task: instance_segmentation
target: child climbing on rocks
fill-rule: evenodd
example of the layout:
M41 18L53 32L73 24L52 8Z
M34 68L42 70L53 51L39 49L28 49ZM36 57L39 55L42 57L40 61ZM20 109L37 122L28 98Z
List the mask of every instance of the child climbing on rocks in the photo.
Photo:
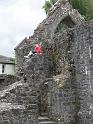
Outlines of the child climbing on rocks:
M34 50L29 52L27 56L23 56L26 58L28 58L34 55L34 54L38 54L38 55L42 54L42 50L41 43L39 44L35 44Z

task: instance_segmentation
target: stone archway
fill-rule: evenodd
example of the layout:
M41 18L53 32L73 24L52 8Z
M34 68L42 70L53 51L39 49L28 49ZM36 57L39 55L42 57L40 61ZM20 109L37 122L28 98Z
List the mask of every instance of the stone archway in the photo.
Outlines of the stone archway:
M65 17L59 24L58 24L54 33L54 34L59 32L63 32L65 30L69 28L73 28L75 25L74 21L72 20L70 16Z

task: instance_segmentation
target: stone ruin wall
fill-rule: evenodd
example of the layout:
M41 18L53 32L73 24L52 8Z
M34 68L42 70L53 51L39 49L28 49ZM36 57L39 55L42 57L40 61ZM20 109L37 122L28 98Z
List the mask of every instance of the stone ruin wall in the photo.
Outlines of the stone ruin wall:
M47 81L48 89L48 113L50 118L56 121L61 121L62 124L66 124L64 123L71 124L92 124L93 122L93 98L92 100L93 94L93 86L92 82L93 76L92 78L93 71L92 66L92 58L93 42L92 44L93 38L93 21L90 21L77 26L75 28L63 33L59 32L54 36L53 41L53 42L43 44L44 49L44 53L43 56L35 56L28 60L30 61L24 63L24 69L23 71L27 79L25 83L24 84L24 79L22 85L19 86L15 88L8 93L5 94L4 99L17 105L24 105L19 109L13 109L2 111L0 117L3 120L8 120L12 123L14 124L18 123L19 124L21 123L26 124L30 123L34 124L38 123L38 114L39 116L38 109L38 98L40 91L40 86L45 84ZM55 66L56 69L52 68ZM20 114L16 114L16 113L16 112ZM46 72L44 71L47 70Z
M27 39L26 37L21 43L20 43L18 47L15 48L15 50L17 61L17 67L16 65L17 74L20 70L20 67L22 67L24 62L25 61L24 56L27 55L35 43L40 43L38 42L46 43L44 42L49 43L52 41L55 31L60 23L65 18L68 16L72 18L70 19L76 24L81 24L84 20L78 12L78 11L73 9L71 5L70 5L68 1L63 1L59 0L57 4L55 4L53 8L51 8L47 17L42 23L41 22L35 31L34 29L34 34Z
M24 80L20 80L22 81L17 81L14 83L10 85L9 85L6 87L1 91L0 92L0 123L15 124L38 124L38 110L36 102L37 104L37 94L36 89L34 90L32 90L36 87L31 88L31 82L29 87L29 83L24 83ZM31 79L30 81L32 82Z
M8 75L4 74L6 75L2 74L0 76L0 90L6 89L4 88L7 87L7 86L12 84L16 81L20 79L19 78L13 75Z
M92 52L93 50L93 21L88 22L81 24L83 25L78 25L73 31L73 42L74 40L73 53L74 57L73 57L75 62L77 79L76 87L77 91L77 98L79 107L78 110L78 123L81 124L88 124L86 123L92 124L93 122L93 95L92 97L93 89L93 68L92 70L93 62L92 64L93 56Z
M43 21L35 31L33 36L29 37L29 39L24 39L22 46L16 49L17 63L18 66L17 71L21 69L22 75L19 74L21 80L21 84L15 88L11 89L8 93L5 93L4 98L8 102L15 103L12 105L21 105L20 109L16 108L17 109L11 109L2 111L0 116L1 120L8 120L14 124L38 124L38 118L39 114L38 107L38 98L41 91L41 87L47 83L48 87L48 114L50 118L54 120L63 124L92 124L93 122L93 99L92 101L93 94L92 87L93 89L92 78L92 49L93 42L92 44L93 36L93 22L83 23L77 26L73 29L66 31L63 33L59 31L55 34L55 30L62 19L68 15L68 11L63 17L63 14L62 7L67 6L68 3L60 7L60 4L57 4L58 10L52 10L46 20ZM42 46L44 51L43 56L35 56L31 58L28 62L24 60L24 55L27 55L33 45L38 42L43 42ZM22 79L24 74L26 78L26 82ZM62 12L59 17L59 11ZM82 21L77 19L78 23ZM0 99L4 99L2 96ZM55 17L56 14L56 19Z
M62 32L58 32L54 37L54 41L52 46L53 46L54 53L52 53L54 56L53 60L56 62L56 65L53 67L56 68L55 73L53 76L53 80L54 80L50 86L50 93L49 91L50 97L50 113L50 117L62 123L76 123L76 118L75 118L77 110L76 109L76 90L75 86L76 80L75 68L74 66L73 57L71 51L72 47L71 35L70 37L69 31L67 32L65 31L62 35Z
M63 64L62 71L59 75L54 76L54 79L56 79L50 87L52 87L52 89L50 91L50 105L51 110L50 115L55 118L61 120L62 124L63 123L73 124L71 123L80 124L92 124L93 122L93 68L92 70L93 62L92 63L93 56L93 52L92 54L93 48L93 21L89 21L91 22L82 23L81 25L77 25L76 27L72 29L67 31L67 34L65 40L62 34L58 33L57 36L55 34L54 39L54 44L58 42L57 47L59 43L59 45L58 50L62 52L61 53L60 55L64 55L63 52L63 51L67 50L67 52L65 52L65 57L67 54L67 58L66 56L64 63L67 63L68 61L68 68L67 68L69 76L66 77L66 80L61 80L63 76L62 73L65 74L64 72L65 64ZM58 89L58 84L65 82L64 85L63 84L61 88L59 87ZM61 47L60 43L63 43ZM64 49L60 49L60 47L63 48ZM59 62L56 64L59 65ZM63 63L61 60L61 64ZM66 84L67 88L65 86ZM60 56L59 59L60 61ZM66 43L66 47L65 45ZM66 81L67 79L67 83Z
M39 99L38 98L40 94L41 90L41 86L45 84L47 81L48 89L48 113L50 118L58 122L59 118L62 123L70 123L72 120L73 124L75 121L73 117L72 112L74 112L75 108L74 104L75 98L74 91L75 93L73 86L67 81L70 80L71 76L68 69L69 69L69 65L67 55L67 49L69 50L68 46L68 42L69 36L68 38L66 31L62 36L63 38L61 39L61 34L59 35L59 39L57 40L56 38L58 37L55 37L53 42L51 43L47 43L43 44L43 52L44 52L42 56L35 56L28 60L30 61L24 61L24 69L23 71L26 78L27 79L25 83L24 84L24 80L20 80L22 84L12 89L2 97L0 98L6 100L7 103L11 103L15 105L21 105L21 108L19 109L14 109L6 110L1 113L1 116L2 120L9 120L11 124L12 123L14 124L19 123L17 124L24 123L31 123L35 124L38 123L38 118L39 114L38 109L38 101ZM69 106L69 105L73 106L73 110L72 111L72 107L70 111ZM19 115L14 114L18 111ZM68 117L66 120L65 116ZM69 92L69 88L71 89ZM70 96L72 97L69 98L69 95ZM22 107L24 108L26 109L22 109ZM56 63L53 62L57 61L56 62ZM73 99L73 101L70 100ZM57 43L58 41L58 45ZM34 107L33 105L34 103ZM65 111L65 115L64 114Z
M20 124L38 124L38 118L39 114L38 110L39 106L38 107L39 102L38 98L41 91L39 87L45 82L47 82L44 80L47 80L49 70L46 69L49 69L48 66L50 62L48 59L49 50L51 46L48 44L46 44L44 48L45 48L47 52L42 55L44 56L37 56L37 55L33 57L27 61L24 62L23 71L23 75L21 75L21 80L10 85L4 90L0 92L0 97L1 105L2 107L3 103L7 106L2 108L1 106L0 113L1 122L3 121L7 121L7 123ZM23 76L24 75L25 75L26 81L25 83Z

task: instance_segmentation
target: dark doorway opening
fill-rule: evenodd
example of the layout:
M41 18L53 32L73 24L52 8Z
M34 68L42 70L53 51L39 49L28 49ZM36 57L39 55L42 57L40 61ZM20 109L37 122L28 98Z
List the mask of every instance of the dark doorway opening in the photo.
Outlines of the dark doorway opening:
M38 103L39 109L39 115L47 115L48 111L48 100L47 96L48 90L48 85L47 84L43 84L40 88L39 101L39 105Z

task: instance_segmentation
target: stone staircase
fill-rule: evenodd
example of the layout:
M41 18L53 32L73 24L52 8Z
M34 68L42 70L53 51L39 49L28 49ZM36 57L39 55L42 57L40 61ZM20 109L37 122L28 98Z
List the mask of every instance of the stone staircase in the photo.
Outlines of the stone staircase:
M50 120L47 115L42 115L38 117L39 123L40 124L58 124L58 123Z
M0 124L10 124L10 122L11 120L13 124L20 124L19 120L19 118L17 119L16 120L18 114L14 114L17 112L20 112L19 116L24 116L24 117L20 119L20 122L21 120L24 124L26 123L24 122L23 121L27 120L26 124L27 123L29 123L30 119L29 121L28 116L30 116L34 118L34 116L36 116L38 110L37 101L36 103L37 97L36 92L33 90L30 91L30 86L29 88L27 83L23 83L21 80L5 87L1 92L0 90ZM31 122L33 120L32 118Z

